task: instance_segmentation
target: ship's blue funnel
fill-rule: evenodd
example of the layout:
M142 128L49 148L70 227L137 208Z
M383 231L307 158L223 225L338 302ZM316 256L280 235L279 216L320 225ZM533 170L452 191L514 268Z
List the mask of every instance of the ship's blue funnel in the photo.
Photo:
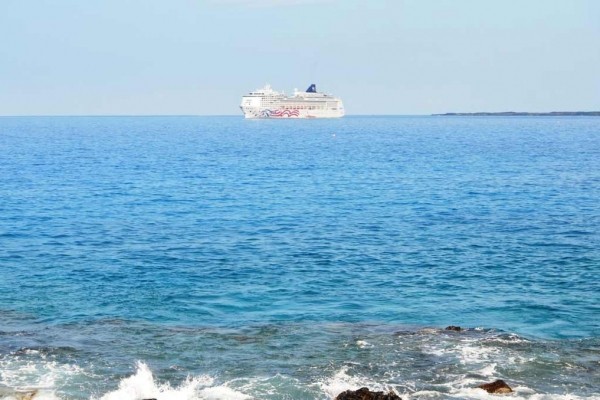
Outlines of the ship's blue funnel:
M315 84L311 84L307 90L305 91L308 93L315 93L317 92L316 87L316 85Z

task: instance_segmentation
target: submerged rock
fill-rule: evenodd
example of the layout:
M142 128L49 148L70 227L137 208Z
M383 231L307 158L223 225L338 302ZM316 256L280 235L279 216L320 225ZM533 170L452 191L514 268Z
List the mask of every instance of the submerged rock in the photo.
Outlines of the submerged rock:
M5 399L5 398L9 399L24 400L34 400L38 391L34 389L35 390L25 390L27 391L19 390L13 390L9 388L4 387L0 387L0 399Z
M392 392L386 394L383 392L378 392L370 391L366 386L355 391L348 390L339 394L334 400L402 400L399 396Z
M459 326L454 326L453 325L446 327L445 330L452 331L462 331L463 329Z
M507 385L505 381L499 379L493 382L480 385L477 387L485 390L489 393L496 394L500 394L511 393L513 390Z

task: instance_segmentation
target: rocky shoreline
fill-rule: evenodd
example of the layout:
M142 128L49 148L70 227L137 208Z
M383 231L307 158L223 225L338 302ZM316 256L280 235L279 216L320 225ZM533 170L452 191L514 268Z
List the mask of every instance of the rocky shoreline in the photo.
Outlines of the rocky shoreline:
M381 391L373 391L366 387L363 387L357 390L347 390L337 395L334 400L403 400L400 396L392 391L385 393ZM36 389L28 390L11 390L7 388L0 388L0 399L15 400L36 400L38 392ZM504 394L511 393L512 389L502 380L499 379L493 382L480 385L476 387L486 391L492 394ZM155 398L143 398L142 400L159 400Z
M330 392L329 395L333 400L403 400L395 389L387 388L387 392L373 390L368 387L361 387L355 390L351 389L335 394ZM12 388L4 386L0 386L0 400L4 399L9 400L33 400L47 398L44 393L35 388ZM512 393L513 389L502 379L496 379L490 382L480 384L471 388L481 390L493 394L505 394ZM457 335L461 336L473 331L473 328L464 328L460 326L451 325L444 328L428 328L429 332L440 334L444 332L448 335L452 336ZM160 397L149 397L147 393L144 397L137 397L134 400L160 400ZM141 396L141 392L136 395Z
M532 112L486 112L464 113L452 113L432 114L432 116L600 116L600 111L576 111L572 112L562 111L556 112L538 112L540 113Z
M403 400L398 394L393 391L386 393L379 391L373 391L366 387L363 387L357 390L347 390L337 395L334 400ZM491 394L507 394L513 392L512 388L502 379L497 379L494 381L476 386L476 388L484 390ZM444 331L461 332L467 330L458 326L451 325L446 327Z
M339 394L334 400L402 400L402 398L395 393L391 391L388 394L381 391L371 391L366 386L357 390L347 390ZM477 386L477 388L482 389L492 394L505 394L513 392L512 390L505 381L499 379L495 381ZM155 399L148 399L151 400L157 400Z

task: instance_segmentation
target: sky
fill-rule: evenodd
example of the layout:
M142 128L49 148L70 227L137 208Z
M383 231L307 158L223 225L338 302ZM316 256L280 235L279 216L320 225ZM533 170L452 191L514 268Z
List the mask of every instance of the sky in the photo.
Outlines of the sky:
M453 112L497 111L600 111L600 0L183 0L0 0L0 115L241 115L239 105L243 94L269 83L278 90L304 89L314 82L319 90L342 97L348 114L393 114L408 115Z

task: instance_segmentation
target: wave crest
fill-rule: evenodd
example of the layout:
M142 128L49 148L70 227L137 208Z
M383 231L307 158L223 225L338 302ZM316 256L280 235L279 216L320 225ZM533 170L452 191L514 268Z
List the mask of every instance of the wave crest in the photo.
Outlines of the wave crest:
M248 399L251 397L236 391L226 386L213 386L215 381L212 377L205 375L194 377L188 377L182 384L177 387L173 387L168 383L162 384L156 381L149 367L144 362L138 362L135 374L122 380L121 381L117 390L105 394L98 400L135 400L146 399L169 400L194 400L203 399L210 400L214 399L233 400L243 400Z

